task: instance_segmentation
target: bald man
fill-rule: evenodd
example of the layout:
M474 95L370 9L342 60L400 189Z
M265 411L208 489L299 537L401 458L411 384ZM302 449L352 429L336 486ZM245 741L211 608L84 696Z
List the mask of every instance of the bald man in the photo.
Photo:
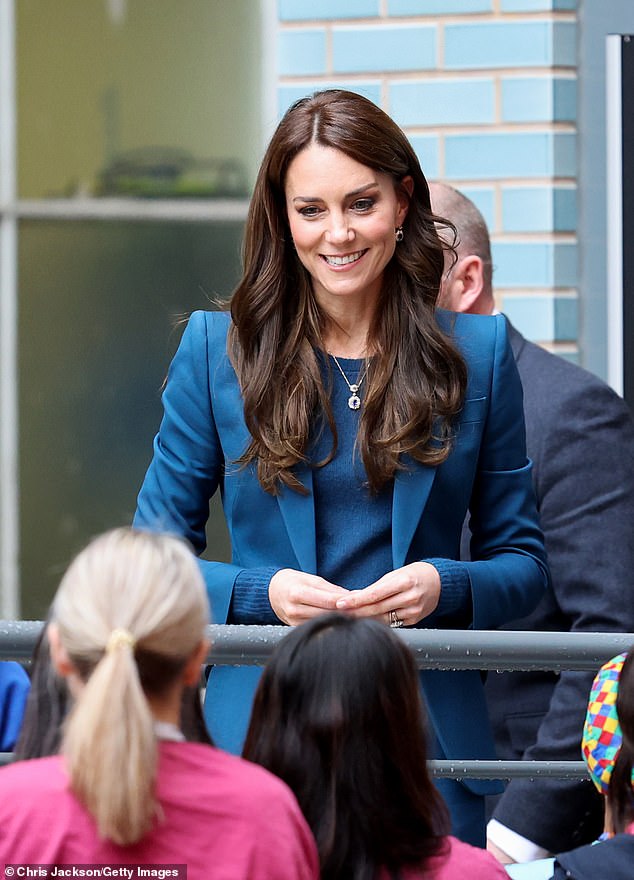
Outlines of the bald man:
M550 631L634 631L634 427L628 406L612 389L588 372L526 340L509 322L509 337L523 385L528 457L533 461L533 477L554 587L529 617L509 623L504 629ZM593 673L497 672L487 677L486 694L500 759L579 760L582 730ZM511 780L496 806L487 829L487 846L503 862L528 861L594 841L603 828L603 801L590 782L539 778ZM474 203L447 184L431 184L433 212L453 223L458 232L457 260L443 279L439 305L454 311L490 314L495 311L490 240L486 223ZM463 551L468 555L468 532Z

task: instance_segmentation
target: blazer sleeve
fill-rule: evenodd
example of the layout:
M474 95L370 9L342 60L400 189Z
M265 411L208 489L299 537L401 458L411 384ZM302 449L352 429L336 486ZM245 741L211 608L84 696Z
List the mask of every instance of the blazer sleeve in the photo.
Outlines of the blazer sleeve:
M21 727L27 698L30 688L30 681L26 672L18 663L11 661L1 661L0 666L0 751L11 751L16 743Z
M522 388L507 334L505 318L501 315L495 317L495 336L492 367L488 375L488 388L480 387L489 400L470 501L471 561L447 562L446 566L464 566L471 586L472 626L478 629L495 628L507 621L530 612L538 603L549 583L549 572L532 481L532 464L527 458ZM468 359L469 366L481 364L482 358L474 348L479 341L473 338Z
M166 385L162 398L164 415L153 445L153 456L138 496L134 523L136 527L176 534L186 539L198 556L206 547L205 527L209 514L209 501L220 485L224 470L224 457L214 421L209 379L210 363L225 354L225 333L215 333L211 342L208 336L205 312L194 312L190 318L175 356L170 366ZM234 583L241 569L231 564L201 560L200 565L207 586L214 622L222 623L226 621ZM217 325L223 316L213 315ZM210 351L210 344L222 350Z

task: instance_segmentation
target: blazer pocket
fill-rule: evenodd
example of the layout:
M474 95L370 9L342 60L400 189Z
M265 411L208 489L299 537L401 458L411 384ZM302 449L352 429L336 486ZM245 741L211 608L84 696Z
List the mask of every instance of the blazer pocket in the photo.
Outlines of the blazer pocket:
M459 425L462 425L475 422L480 422L485 419L487 409L488 399L485 395L484 397L474 398L465 400L459 416Z

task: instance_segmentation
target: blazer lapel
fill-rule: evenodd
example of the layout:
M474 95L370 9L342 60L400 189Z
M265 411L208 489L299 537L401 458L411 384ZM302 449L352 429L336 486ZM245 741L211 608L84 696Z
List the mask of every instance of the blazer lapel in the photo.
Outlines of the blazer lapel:
M407 470L397 472L394 485L392 517L392 553L394 569L404 565L414 534L422 516L436 473L436 468L422 466L406 457ZM306 466L297 466L294 473L308 491L306 495L284 488L277 500L290 540L301 570L316 575L316 538L312 470Z
M277 499L282 516L294 551L298 561L300 570L310 574L316 574L316 535L312 471L310 467L303 465L295 466L294 472L304 487L308 490L308 494L303 495L298 492L284 487Z
M415 531L419 523L432 486L437 468L423 466L406 456L405 462L407 469L397 472L394 485L392 523L392 552L394 569L404 565Z

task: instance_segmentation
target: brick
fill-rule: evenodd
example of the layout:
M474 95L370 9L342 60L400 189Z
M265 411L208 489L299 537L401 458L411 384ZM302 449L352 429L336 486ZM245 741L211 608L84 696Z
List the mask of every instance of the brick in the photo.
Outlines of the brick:
M505 232L553 232L576 231L576 190L572 188L530 187L506 187L502 193L502 227Z
M459 187L460 191L475 204L482 214L485 221L490 232L494 231L496 227L495 214L495 191L491 188L481 188Z
M316 29L283 30L278 33L278 74L283 75L301 75L326 73L326 31L322 28Z
M492 78L474 78L472 79L430 79L423 82L394 82L390 88L390 105L393 118L402 126L468 124L489 124L495 121L495 86Z
M575 341L578 337L578 316L579 306L577 298L567 297L558 297L550 295L537 294L526 296L504 296L503 309L511 321L529 340L537 342L552 340L563 342ZM571 353L571 361L578 362L575 353Z
M571 133L545 131L539 132L445 135L445 176L449 179L502 179L510 177L529 177L552 176L573 177L576 172L576 137Z
M560 77L543 76L541 77L511 77L502 79L502 121L507 122L574 122L576 118L576 79Z
M471 13L485 13L493 11L493 0L388 0L388 13L393 16L416 15L445 15Z
M559 11L574 10L576 7L576 0L502 0L501 7L501 12L523 12L546 11Z
M554 339L555 326L554 317L554 297L545 295L531 295L533 296L515 297L505 296L502 304L503 310L510 320L525 337L531 341L538 342Z
M528 288L573 287L577 284L577 245L566 243L542 242L520 242L496 241L492 246L495 270L494 275L494 285L505 288Z
M440 158L439 137L435 135L415 135L408 138L419 160L424 174L428 181L439 178L440 173Z
M371 72L380 71L433 69L436 65L436 27L431 25L413 26L357 27L334 27L332 36L333 56L333 67L336 72Z
M576 62L575 27L573 22L525 21L458 24L448 24L445 28L445 68L450 69L474 69L510 67L535 67L559 65L575 66Z
M278 16L281 21L330 20L375 17L379 15L380 9L380 0L317 0L278 0Z

